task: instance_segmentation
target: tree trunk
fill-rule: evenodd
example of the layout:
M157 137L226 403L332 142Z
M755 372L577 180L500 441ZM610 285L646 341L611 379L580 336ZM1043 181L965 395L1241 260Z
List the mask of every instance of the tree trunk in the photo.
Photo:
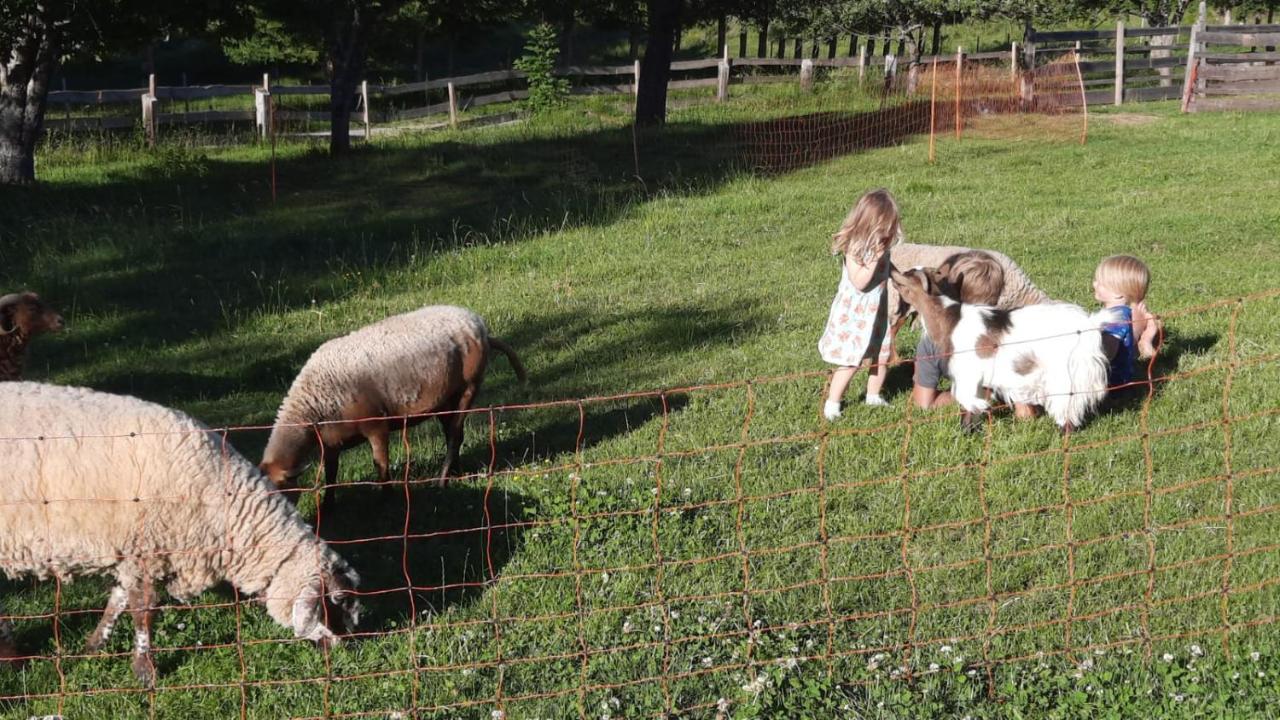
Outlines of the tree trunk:
M768 35L769 21L766 19L760 22L757 44L757 49L756 56L763 58L768 56Z
M867 58L875 58L876 40L875 35L868 35L865 43L866 51Z
M641 30L634 22L629 28L628 38L629 42L629 59L634 62L639 56L638 49Z
M798 37L794 41L794 59L801 59L803 55L802 39Z
M745 29L740 31L739 36L739 40L738 57L747 57L748 49L748 35Z
M683 0L647 0L648 28L645 53L641 63L641 70L636 105L636 123L640 125L659 125L665 122L667 88L674 45L680 28Z
M58 53L58 42L54 24L46 12L26 17L29 26L14 33L16 37L8 57L0 58L0 185L28 184L35 181L34 160L35 148L41 133L50 79Z
M727 17L723 14L718 17L717 24L717 36L716 55L719 56L723 54L727 38Z
M355 93L365 62L366 24L368 20L359 7L351 9L350 15L337 19L333 28L334 34L329 43L330 67L330 116L331 126L330 155L339 155L350 151L350 114L354 106Z
M932 32L931 55L940 55L942 30L942 21L936 21L932 27Z
M415 80L420 82L426 79L425 56L426 43L425 30L419 29L416 37L415 46L415 62L414 66Z

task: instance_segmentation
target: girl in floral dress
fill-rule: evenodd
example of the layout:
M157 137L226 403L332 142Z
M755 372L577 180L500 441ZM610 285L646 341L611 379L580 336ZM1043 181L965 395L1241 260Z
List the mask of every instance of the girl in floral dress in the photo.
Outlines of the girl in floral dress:
M864 194L850 212L838 232L833 237L831 252L843 256L841 279L818 348L823 360L837 366L832 375L823 409L824 417L831 421L841 416L841 399L858 369L874 364L875 370L868 378L865 402L869 405L886 405L879 393L887 373L890 346L885 341L888 327L886 294L890 262L890 248L902 240L899 212L896 202L887 190L877 189Z

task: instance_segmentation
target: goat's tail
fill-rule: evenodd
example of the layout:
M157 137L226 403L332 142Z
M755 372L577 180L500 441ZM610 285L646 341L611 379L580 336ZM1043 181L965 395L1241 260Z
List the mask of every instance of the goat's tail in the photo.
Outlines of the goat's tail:
M1084 319L1074 336L1064 339L1071 344L1066 350L1065 372L1049 373L1045 374L1046 411L1053 416L1057 424L1061 427L1069 425L1079 428L1088 413L1096 407L1106 395L1109 365L1101 340L1101 330L1104 325L1118 321L1112 310L1103 310Z
M491 336L488 339L490 346L494 349L499 351L505 355L510 363L520 382L525 382L527 379L527 374L524 366L513 348L498 338Z

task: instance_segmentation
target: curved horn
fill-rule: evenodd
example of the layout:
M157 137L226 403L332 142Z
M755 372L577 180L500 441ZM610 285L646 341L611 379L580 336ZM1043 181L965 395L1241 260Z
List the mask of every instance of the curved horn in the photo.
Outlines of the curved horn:
M11 306L18 304L26 297L27 293L11 293L0 297L0 315ZM0 319L0 336L6 335L10 334L16 330L16 326L5 328L2 317Z

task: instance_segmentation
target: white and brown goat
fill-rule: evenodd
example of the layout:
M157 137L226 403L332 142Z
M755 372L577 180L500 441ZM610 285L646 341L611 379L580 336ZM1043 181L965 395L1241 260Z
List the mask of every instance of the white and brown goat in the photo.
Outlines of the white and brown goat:
M1090 315L1077 305L1060 302L1046 302L1009 310L987 306L961 304L939 293L937 279L927 270L915 269L904 272L893 267L890 278L903 299L917 311L930 338L941 353L949 356L948 371L953 383L953 395L963 410L962 425L971 431L979 428L974 413L985 413L991 407L982 390L986 387L1007 402L1041 405L1064 433L1079 427L1106 395L1108 363L1101 339L1101 326L1115 320L1109 310Z

